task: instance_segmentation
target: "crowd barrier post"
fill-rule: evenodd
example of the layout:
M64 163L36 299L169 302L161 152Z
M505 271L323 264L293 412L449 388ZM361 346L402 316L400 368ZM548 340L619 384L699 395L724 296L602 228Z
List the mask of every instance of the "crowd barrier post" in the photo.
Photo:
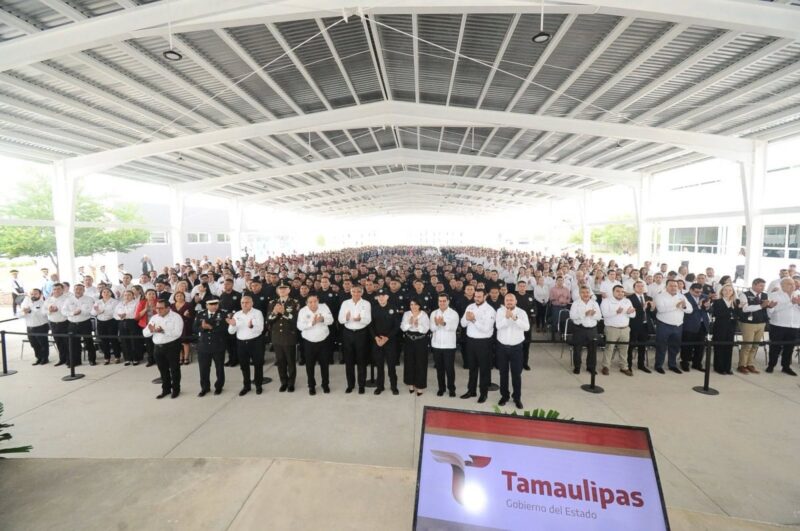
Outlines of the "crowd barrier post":
M73 340L74 332L70 331L68 334L68 361L70 373L69 375L62 377L62 381L71 381L79 379L84 377L86 375L79 373L76 374L73 359Z
M600 394L604 392L603 388L595 383L597 371L597 339L593 337L592 342L594 345L595 356L594 357L594 368L588 372L590 372L590 384L581 384L581 389L587 392L594 394ZM587 369L588 367L588 353L587 351Z
M713 388L709 387L710 375L712 360L712 347L707 337L705 340L705 367L704 382L703 386L697 386L693 387L694 391L702 394L714 396L719 394L719 391Z
M2 373L0 373L0 377L9 376L17 373L17 370L8 370L7 355L6 333L3 329L0 333L0 347L2 351Z

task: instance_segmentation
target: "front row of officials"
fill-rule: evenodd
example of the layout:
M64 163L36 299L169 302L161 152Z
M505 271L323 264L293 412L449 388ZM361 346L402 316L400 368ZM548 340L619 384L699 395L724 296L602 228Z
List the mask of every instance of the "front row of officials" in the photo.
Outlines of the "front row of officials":
M375 305L363 299L360 286L352 286L350 299L342 302L337 319L342 326L342 351L346 367L346 393L352 393L357 383L359 395L365 393L367 368L370 357L377 370L375 395L385 391L385 375L387 371L392 394L399 394L396 368L402 347L404 354L403 380L412 394L422 395L427 386L428 350L432 351L437 373L438 397L446 392L455 397L455 356L459 323L465 330L465 358L469 373L467 392L460 397L466 399L477 396L480 404L487 400L493 356L500 371L500 406L511 400L521 410L521 373L526 360L523 353L530 324L528 313L517 306L517 299L512 293L505 296L504 305L495 311L486 301L484 290L476 290L473 303L469 305L461 318L449 305L449 297L443 294L438 297L438 308L427 315L416 300L411 300L409 311L403 312L389 304L389 292L383 289L377 291ZM281 284L277 290L278 297L268 307L266 318L256 309L250 296L242 296L240 311L226 317L219 309L219 300L207 300L206 309L198 313L194 323L194 332L199 336L197 351L202 397L211 391L210 373L212 362L215 368L214 394L220 394L225 383L225 353L228 334L235 335L238 360L243 376L243 385L239 396L247 394L255 386L257 395L262 393L263 371L266 331L269 326L280 380L280 392L294 392L296 376L296 344L300 339L305 359L309 393L316 395L315 369L319 364L322 391L329 394L329 366L332 360L331 328L334 318L329 308L314 295L309 295L305 306L299 309L297 301L288 297L290 289L289 284ZM162 391L156 398L177 397L180 393L181 369L180 359L183 319L164 300L158 300L155 314L143 331L144 337L152 337L155 358L162 380ZM513 392L509 393L509 371Z

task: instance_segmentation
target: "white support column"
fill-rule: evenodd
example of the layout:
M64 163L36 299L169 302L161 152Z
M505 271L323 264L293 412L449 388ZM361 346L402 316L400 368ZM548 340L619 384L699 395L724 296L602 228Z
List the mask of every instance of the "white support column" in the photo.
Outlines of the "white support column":
M581 213L582 246L583 253L588 257L591 253L591 228L588 223L588 214L589 192L584 192L581 201L581 205L580 209Z
M234 262L242 257L241 231L242 227L243 211L240 200L232 199L229 209L229 223L230 245L230 257Z
M761 213L764 184L766 177L766 155L767 143L763 141L754 141L753 155L750 162L740 162L740 177L742 188L743 204L745 213L746 239L745 281L748 286L757 275L757 264L759 263L763 245L763 217Z
M55 162L52 183L52 200L56 242L59 280L72 283L76 270L75 263L74 232L75 224L76 178L69 175L63 162Z
M170 189L171 196L170 207L170 242L172 249L172 264L183 262L184 257L183 247L185 235L184 230L184 210L186 197L186 193L173 186Z
M645 212L649 211L650 195L650 185L651 175L646 175L642 177L640 187L633 187L635 202L638 238L637 254L639 263L652 259L652 237L653 229L652 224L646 222Z

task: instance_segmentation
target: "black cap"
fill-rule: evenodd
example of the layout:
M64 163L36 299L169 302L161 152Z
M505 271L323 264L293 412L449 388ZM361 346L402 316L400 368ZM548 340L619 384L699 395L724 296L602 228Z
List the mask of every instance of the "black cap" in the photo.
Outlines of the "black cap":
M284 280L280 282L277 287L280 288L290 288L291 286L289 282L285 280Z
M381 288L376 291L376 296L387 295L388 295L388 291L384 288Z

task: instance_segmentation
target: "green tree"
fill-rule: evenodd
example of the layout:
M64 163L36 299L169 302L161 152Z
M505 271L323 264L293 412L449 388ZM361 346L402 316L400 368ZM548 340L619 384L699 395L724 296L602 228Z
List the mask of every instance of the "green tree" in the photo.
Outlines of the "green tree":
M621 223L611 223L591 230L591 242L594 250L600 252L621 253L625 251L632 253L636 250L638 243L638 231L634 225ZM576 232L571 235L569 239L569 243L576 244L581 244L583 240L581 232Z
M49 257L58 270L55 233L54 227L0 225L0 257L15 258L20 256ZM75 240L75 256L86 256L108 252L128 252L148 241L149 231L133 228L76 228L74 232ZM46 220L53 220L52 199L52 186L48 179L39 177L21 186L20 195L17 200L0 208L0 215L17 219ZM98 201L81 193L79 188L76 193L76 221L116 224L137 223L142 222L134 205L124 204L109 208Z

